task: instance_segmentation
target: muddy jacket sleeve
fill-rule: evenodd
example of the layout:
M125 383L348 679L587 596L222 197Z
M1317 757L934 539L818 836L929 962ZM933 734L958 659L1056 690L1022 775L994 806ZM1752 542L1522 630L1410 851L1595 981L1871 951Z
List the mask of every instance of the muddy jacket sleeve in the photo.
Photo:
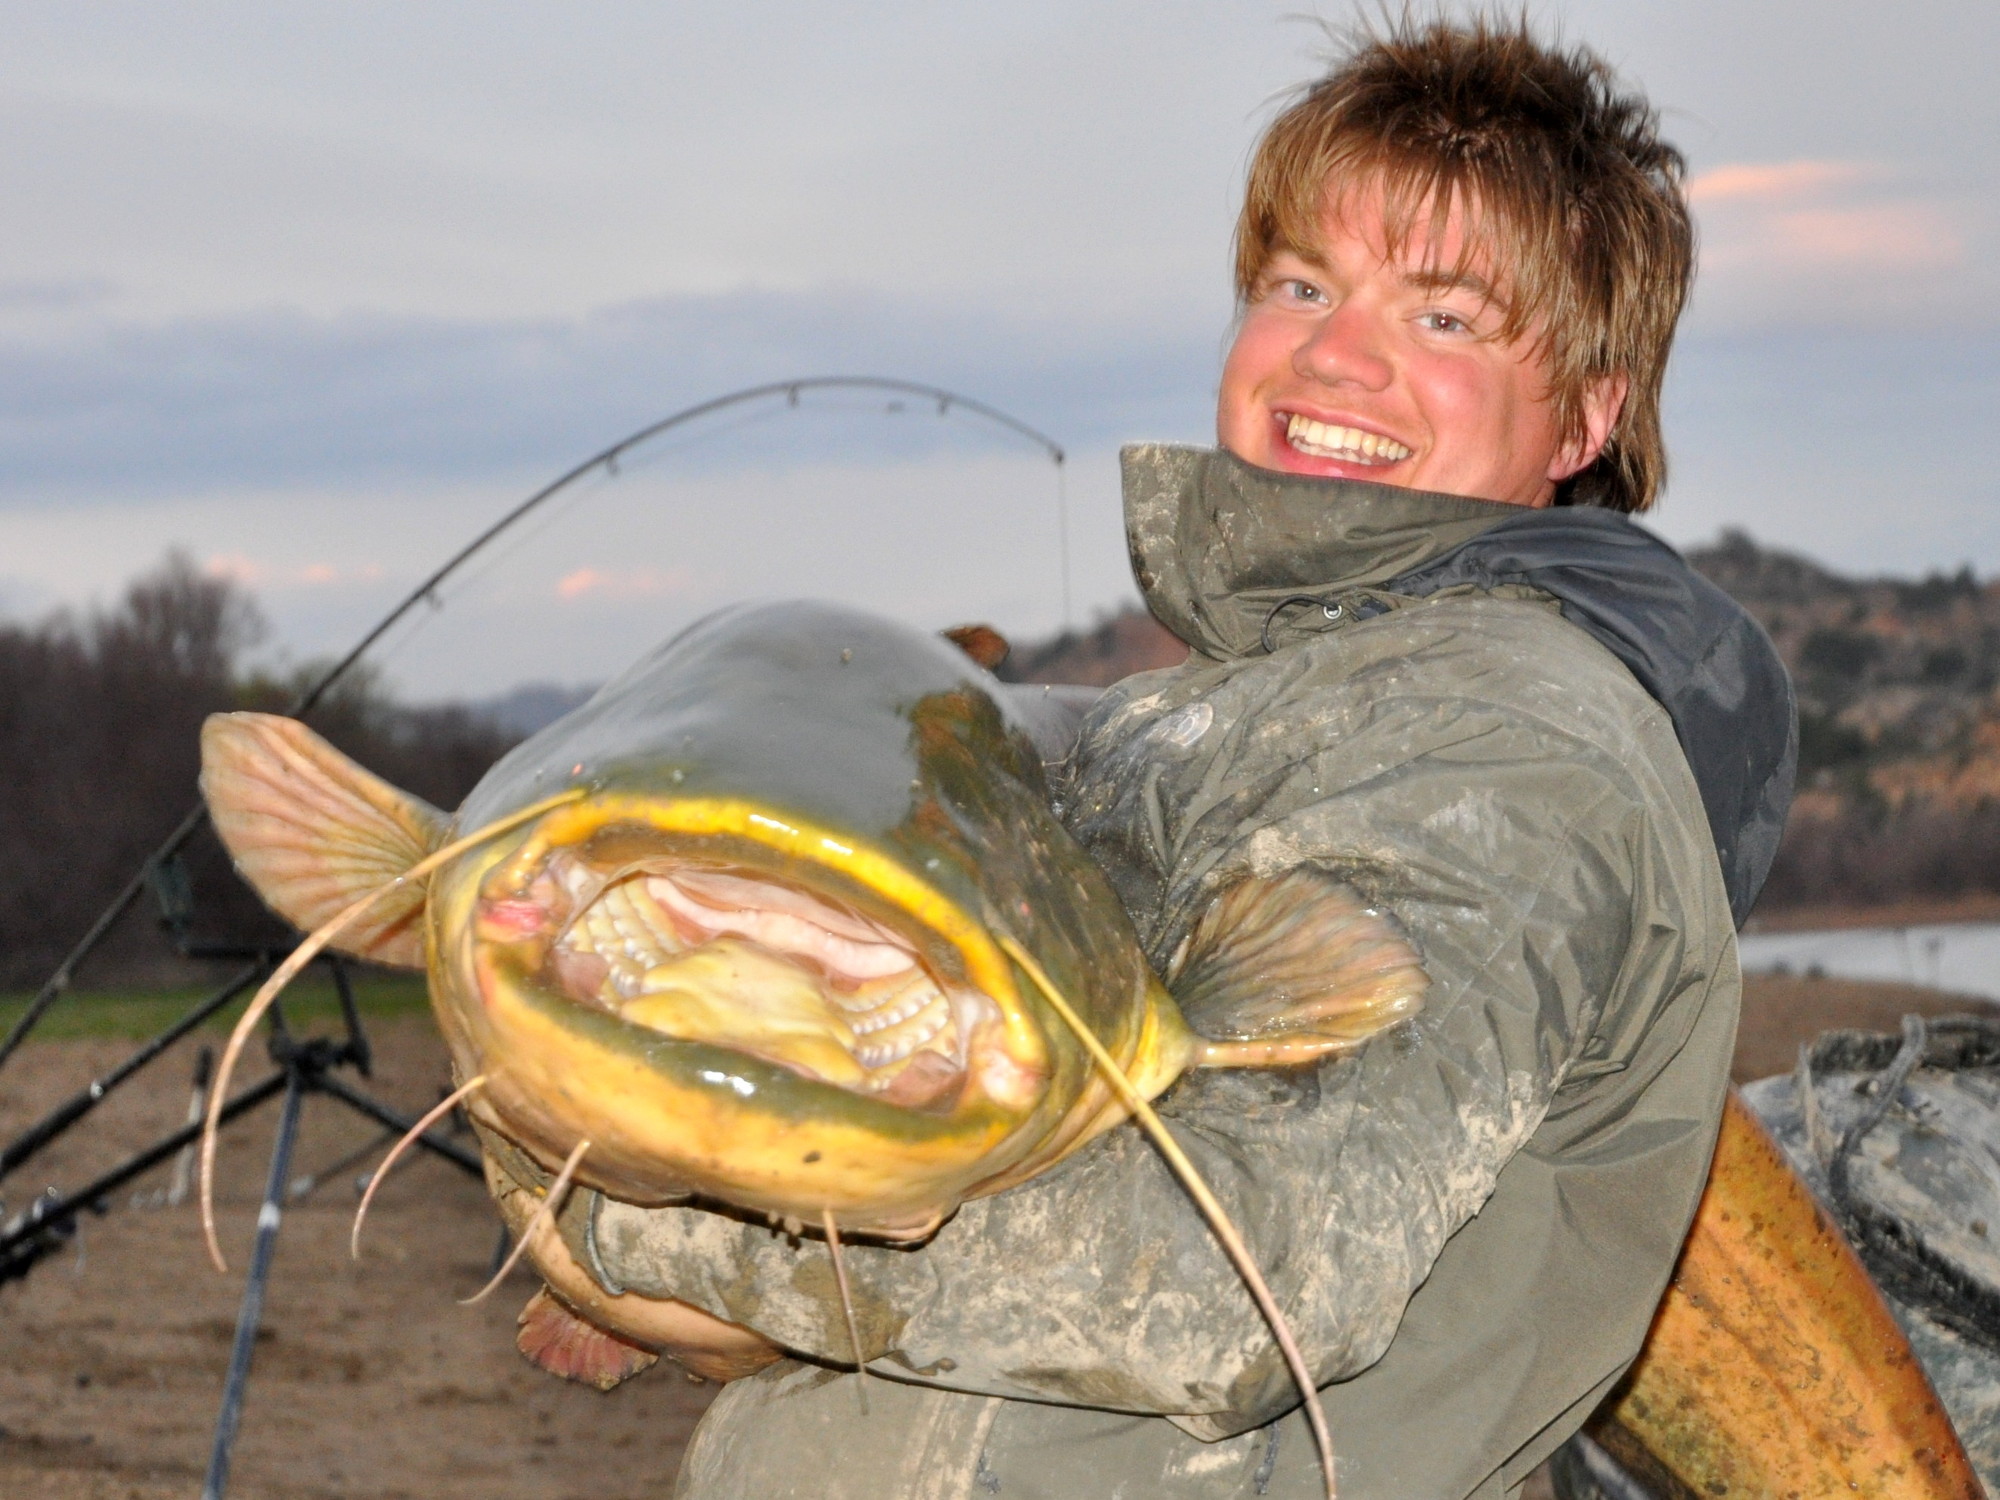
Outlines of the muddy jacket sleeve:
M1732 924L1699 798L1666 717L1610 655L1536 599L1444 596L1307 640L1251 664L1203 662L1129 681L1092 712L1070 788L1068 822L1111 875L1159 965L1215 892L1237 877L1312 864L1338 875L1399 917L1423 956L1432 986L1423 1014L1348 1056L1301 1069L1191 1073L1163 1097L1160 1111L1243 1230L1322 1383L1349 1380L1382 1360L1417 1290L1481 1364L1476 1380L1543 1386L1528 1431L1615 1374L1636 1350L1701 1187L1726 1074L1736 995ZM861 1340L878 1370L959 1390L1166 1415L1197 1436L1218 1437L1266 1422L1298 1401L1268 1329L1209 1231L1148 1141L1125 1125L1039 1179L963 1208L924 1248L848 1247ZM586 1196L565 1216L564 1231L586 1265L630 1291L681 1298L831 1362L851 1357L824 1245L697 1210L645 1210Z

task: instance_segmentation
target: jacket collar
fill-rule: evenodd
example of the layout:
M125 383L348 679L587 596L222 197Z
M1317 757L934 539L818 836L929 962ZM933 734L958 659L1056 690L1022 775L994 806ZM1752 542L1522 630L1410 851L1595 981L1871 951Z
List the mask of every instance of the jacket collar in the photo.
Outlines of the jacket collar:
M1161 622L1205 656L1225 660L1257 655L1272 608L1297 595L1328 596L1372 586L1420 598L1450 586L1528 585L1556 599L1566 619L1610 650L1669 714L1702 798L1736 921L1745 919L1775 856L1792 795L1798 739L1791 684L1780 657L1753 618L1658 539L1623 515L1592 509L1540 510L1360 482L1301 478L1257 469L1222 451L1146 444L1123 450L1127 538L1146 603Z
M1519 506L1356 481L1291 476L1254 467L1223 450L1159 444L1126 446L1121 453L1127 538L1135 573L1149 609L1168 629L1205 656L1226 659L1262 654L1262 631L1274 607L1289 597L1377 586L1425 565L1509 517L1520 515Z

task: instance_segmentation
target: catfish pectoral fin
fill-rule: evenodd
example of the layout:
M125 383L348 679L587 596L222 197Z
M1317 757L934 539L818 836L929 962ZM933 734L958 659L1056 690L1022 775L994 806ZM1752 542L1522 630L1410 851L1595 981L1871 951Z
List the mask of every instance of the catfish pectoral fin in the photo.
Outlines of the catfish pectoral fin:
M303 931L312 932L362 897L394 880L443 843L449 820L435 809L373 775L295 719L248 712L210 715L201 734L201 787L217 831L241 874L270 907ZM422 936L416 918L424 897L421 885L385 898L380 908L351 926L332 946L375 962L413 968L424 967Z
M1197 922L1177 962L1169 988L1191 1027L1211 1040L1196 1059L1203 1066L1274 1066L1348 1049L1420 1009L1429 982L1420 957L1392 917L1369 906L1355 889L1312 867L1299 867L1276 877L1246 876L1215 897Z
M545 1287L535 1292L518 1318L517 1348L529 1361L549 1374L607 1391L658 1362L658 1354L593 1325L569 1309Z
M1974 1500L1984 1492L1940 1402L1903 1334L1852 1249L1733 1089L1728 1097L1709 1182L1648 1339L1619 1396L1593 1429L1603 1446L1668 1493L1811 1497L1865 1495L1881 1500Z

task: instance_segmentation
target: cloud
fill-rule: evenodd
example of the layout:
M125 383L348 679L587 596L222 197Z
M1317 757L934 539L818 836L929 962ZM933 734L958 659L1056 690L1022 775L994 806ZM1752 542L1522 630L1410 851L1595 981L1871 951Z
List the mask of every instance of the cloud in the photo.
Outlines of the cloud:
M214 554L205 561L204 570L210 577L240 584L249 587L259 587L268 580L269 569L255 559L240 553Z
M660 570L649 568L609 570L586 566L570 571L557 580L554 592L565 603L592 596L616 600L625 600L685 594L695 582L692 571L682 568Z
M323 561L276 563L241 552L211 554L202 567L211 576L265 591L378 583L386 577L385 570L380 564L372 562L345 566Z
M745 385L834 372L873 373L936 383L995 405L1073 445L1104 434L1202 435L1222 328L1192 317L1175 324L1029 320L845 287L804 292L749 291L654 298L570 318L446 318L374 313L322 317L271 309L144 323L110 317L78 319L37 337L0 335L0 503L154 496L198 489L380 484L416 479L517 481L555 472L673 410ZM890 435L882 422L854 424L824 441L853 453L963 439L968 415L925 426L913 408ZM756 445L712 443L699 460L726 465L758 461ZM847 402L889 416L883 402L855 397ZM812 397L821 409L848 398Z
M1773 259L1805 264L1903 271L1939 269L1964 263L1966 241L1939 206L1920 202L1863 207L1808 209L1773 216L1764 227L1769 240L1766 253Z
M1696 206L1742 199L1761 200L1788 199L1854 183L1866 175L1862 164L1839 161L1799 160L1775 163L1731 163L1695 175L1688 183L1688 196Z
M1731 163L1698 175L1689 183L1689 197L1702 216L1705 266L1712 270L1743 267L1798 273L1831 270L1903 272L1943 269L1965 262L1966 241L1947 207L1936 200L1899 191L1891 174L1868 163L1806 159L1766 164Z

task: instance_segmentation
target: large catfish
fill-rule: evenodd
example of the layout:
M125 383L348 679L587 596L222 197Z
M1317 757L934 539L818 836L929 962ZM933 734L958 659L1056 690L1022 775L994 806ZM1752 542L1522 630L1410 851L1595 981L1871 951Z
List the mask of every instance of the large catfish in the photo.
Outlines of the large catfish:
M849 609L800 603L730 609L695 625L497 763L451 820L358 767L296 721L256 714L216 715L205 728L203 786L218 830L245 877L281 915L309 931L459 835L574 793L393 894L337 940L350 954L429 970L432 998L460 1080L483 1079L467 1106L487 1136L501 1206L521 1220L520 1166L554 1170L588 1141L576 1178L628 1203L707 1202L849 1233L921 1239L965 1200L1029 1178L1127 1116L1130 1106L1051 1006L1043 983L1065 997L1142 1098L1155 1095L1189 1066L1273 1065L1347 1048L1417 1008L1427 980L1407 940L1345 886L1310 871L1232 889L1189 940L1169 992L1153 974L1111 887L1053 814L1027 710L953 644ZM772 1357L769 1346L680 1305L605 1294L546 1232L529 1249L563 1304L626 1338L723 1375ZM523 1341L551 1343L545 1303Z
M665 1350L694 1370L729 1379L778 1355L764 1338L680 1303L606 1291L570 1254L540 1208L570 1176L634 1204L694 1201L849 1233L921 1239L966 1199L1026 1180L1127 1116L1133 1108L1050 1005L1065 997L1143 1099L1192 1066L1284 1066L1352 1046L1419 1007L1427 980L1408 941L1346 887L1310 870L1228 889L1198 923L1162 986L1106 881L1053 815L1029 721L990 677L945 642L849 610L792 603L728 610L694 626L495 765L452 820L382 782L293 721L252 714L217 715L204 731L204 791L237 866L279 914L310 931L461 836L527 816L379 901L337 944L375 962L428 967L434 1008L488 1149L489 1183L548 1285L523 1316L522 1349L556 1372L609 1385ZM1859 1265L1820 1253L1809 1289L1784 1242L1821 1229L1780 1157L1734 1145L1756 1126L1733 1108L1718 1172L1615 1429L1625 1455L1656 1454L1655 1482L1693 1486L1783 1473L1785 1491L1966 1498L1980 1493L1947 1422ZM1773 1297L1820 1311L1718 1359L1717 1330L1754 1326ZM1780 1415L1839 1390L1843 1420L1807 1428ZM1803 1336L1804 1354L1774 1362L1762 1343Z

